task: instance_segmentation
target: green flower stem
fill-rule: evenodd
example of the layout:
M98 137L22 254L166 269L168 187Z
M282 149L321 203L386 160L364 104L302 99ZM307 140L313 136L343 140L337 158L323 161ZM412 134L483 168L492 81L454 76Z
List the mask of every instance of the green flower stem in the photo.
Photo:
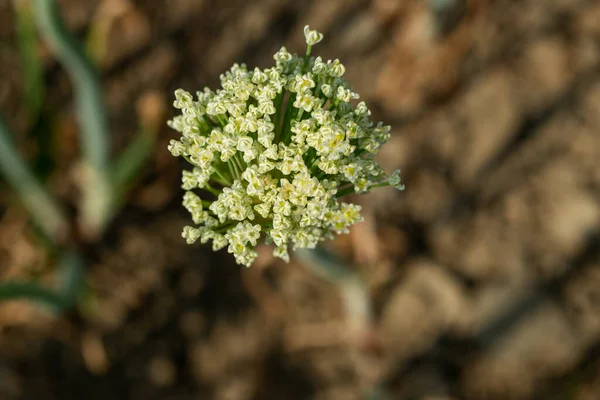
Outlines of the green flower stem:
M373 188L378 188L392 186L388 179L377 184L375 184L369 187L369 190ZM404 186L402 184L402 188L398 188L399 190L403 190Z
M219 125L218 121L215 121L214 117L211 115L206 114L206 117L208 117L208 121L211 123L209 125L215 126L219 126ZM212 126L210 129L212 130Z
M237 153L231 157L229 161L232 164L235 174L234 178L239 180L241 176L242 170L243 170L236 157Z
M234 166L235 166L237 175L236 174L237 179L240 179L241 173L243 170L243 169L239 161L238 155L237 151L231 158L232 161Z
M233 184L232 183L229 177L227 177L226 173L222 171L218 168L215 168L215 172L221 181L220 182L218 181L221 185L227 186L231 186ZM214 178L213 178L213 179L217 180Z
M201 116L198 120L199 123L202 128L204 128L204 134L209 135L211 132L213 128L209 123L204 116Z
M246 169L244 166L245 163L243 161L240 154L236 152L236 153L233 158L235 163L237 166L238 170L238 174L237 178L240 179L241 179L241 173Z
M316 97L323 98L321 90L322 84L322 83L323 82L319 81L316 86L316 87L314 91L314 96Z
M96 234L104 228L111 214L113 199L112 187L109 181L110 177L109 142L108 125L102 98L102 90L99 78L90 61L86 56L82 47L66 28L60 14L55 0L33 0L32 3L38 26L57 57L65 67L73 80L80 127L82 136L81 144L85 165L86 176L85 183L82 189L83 193L81 216L82 225L91 235Z
M222 164L215 165L215 174L219 177L222 182L218 182L222 185L225 186L231 186L233 177L229 175L228 176L227 172L224 167L226 163L220 163ZM228 168L228 169L231 174L231 168ZM214 179L216 180L214 176L210 179Z
M24 206L31 215L37 225L39 225L46 235L50 238L58 242L66 239L69 230L67 219L64 212L55 200L43 187L37 180L24 161L19 155L17 150L12 142L14 135L0 115L0 172L17 193Z
M216 196L218 196L222 193L221 192L215 189L207 183L203 190L205 190Z
M304 59L303 70L302 68L304 74L305 73L308 66L312 49L313 46L311 45L307 45L307 48L306 53Z
M285 143L289 135L291 137L290 121L292 117L293 108L293 104L296 98L296 93L292 93L289 98L286 108L283 122L281 132L280 142Z
M318 169L318 172L317 173L315 177L320 180L324 179L327 174L325 171ZM316 167L318 168L318 166Z
M335 283L351 277L355 277L356 272L349 268L330 252L320 247L313 249L296 249L295 253L303 265L304 265L319 276Z
M296 249L295 254L301 263L317 275L331 282L340 290L344 303L350 329L357 333L371 325L372 321L372 311L371 303L366 286L356 270L349 267L332 254L321 247L313 249Z
M282 109L284 98L286 93L285 89L275 97L274 103L276 110L274 125L275 125L275 134L274 141L276 144L280 136L281 127Z
M227 119L225 115L221 114L220 114L216 116L216 117L221 127L224 127L227 123Z
M310 168L310 172L312 176L317 178L318 180L319 178L319 176L323 173L317 165L313 165L315 164L313 163L317 161L313 161L311 164Z
M223 180L218 176L211 176L211 178L210 179L219 184L223 186L228 186L228 183Z
M239 161L244 170L248 167L248 163L247 165L246 160L245 162L241 153L238 153L238 155Z
M188 155L182 154L182 156L187 162L196 167L198 167L195 163L191 161L191 160Z
M349 194L354 193L354 187L352 184L351 186L344 188L340 190L336 193L336 197L342 197Z
M234 161L230 159L227 163L230 173L232 179L235 179L237 175L237 168Z
M287 121L292 108L295 97L295 93L287 92L283 92L285 93L282 99L282 101L278 107L278 112L282 109L284 110L280 112L276 127L276 134L274 139L274 143L278 143L283 141L283 137L286 135Z
M226 231L233 226L237 224L237 222L235 221L227 221L225 222L213 230L220 233Z
M354 185L345 188L343 188L337 192L336 197L341 197L343 196L354 192ZM369 186L369 190L373 188L377 188L390 186L390 184L387 180L383 182Z
M360 342L361 336L373 329L373 306L366 285L358 272L341 261L332 254L321 247L313 249L296 249L295 254L302 264L316 275L332 283L339 290L345 312L347 330L350 334L351 343L357 346ZM368 384L363 393L363 398L377 400L386 398L379 381ZM360 347L355 347L349 349L360 353Z

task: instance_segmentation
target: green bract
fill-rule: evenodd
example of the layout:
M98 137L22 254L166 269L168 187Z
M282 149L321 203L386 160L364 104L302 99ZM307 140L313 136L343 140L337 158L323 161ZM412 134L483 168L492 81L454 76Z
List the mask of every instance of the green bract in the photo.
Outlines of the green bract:
M307 27L303 29L308 47L304 57L289 53L284 46L274 55L275 67L250 70L245 66L236 64L220 77L222 88L214 92L207 88L193 96L182 89L176 90L174 106L183 112L168 122L169 126L181 133L181 140L172 140L168 148L174 156L184 157L193 167L190 171L183 171L182 188L186 190L183 202L197 227L186 226L182 234L188 243L212 241L214 251L227 246L239 264L249 266L257 256L255 248L261 236L276 245L274 255L289 261L288 248L313 248L322 240L330 238L336 233L347 233L349 226L361 220L360 205L337 202L339 197L352 192L364 193L372 188L391 185L403 190L398 170L389 177L373 159L379 148L389 137L390 127L371 123L370 112L363 101L354 106L350 103L359 97L342 77L346 68L337 60L324 62L320 57L310 57L312 45L321 41L323 35ZM203 200L195 192L199 188L207 192Z

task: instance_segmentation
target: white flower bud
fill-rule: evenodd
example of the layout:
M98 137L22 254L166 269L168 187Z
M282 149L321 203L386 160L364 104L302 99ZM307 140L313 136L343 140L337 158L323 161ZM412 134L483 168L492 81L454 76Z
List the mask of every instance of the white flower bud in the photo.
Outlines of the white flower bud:
M329 69L328 68L327 64L323 62L321 57L319 56L320 57L316 57L312 70L312 72L316 75L321 75L327 73Z
M183 229L182 236L186 241L189 244L193 244L200 236L200 230L196 228L189 226L185 226Z
M310 30L308 25L307 24L304 28L304 34L307 45L312 46L320 42L323 38L323 34L315 30Z
M268 79L268 78L267 74L262 71L257 67L256 67L253 72L252 77L252 82L258 85L259 84L264 84Z
M399 170L395 170L389 178L388 183L389 181L390 186L392 186L399 190L403 190L405 189L405 185L401 182L400 172L402 172Z
M182 109L187 108L192 106L193 97L190 93L182 89L178 89L175 91L175 95L176 99L173 104L174 107L181 110Z
M333 89L331 85L327 84L323 84L321 87L321 92L327 97L331 97L333 93Z
M282 63L284 63L288 62L292 60L292 56L287 50L285 46L282 46L280 50L276 53L275 53L273 57L275 61Z
M185 154L185 148L183 144L179 141L172 139L169 144L168 146L168 150L170 151L173 156L177 157L182 155Z
M335 59L333 62L329 61L327 63L329 67L329 72L332 77L339 77L343 76L345 72L345 68L343 64L341 64L339 60Z

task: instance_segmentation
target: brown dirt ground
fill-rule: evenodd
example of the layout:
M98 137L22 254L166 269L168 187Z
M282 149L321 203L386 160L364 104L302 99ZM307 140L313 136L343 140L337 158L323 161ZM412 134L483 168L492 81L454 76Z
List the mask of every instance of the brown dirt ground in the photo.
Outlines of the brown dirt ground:
M116 152L124 147L136 130L136 106L157 92L168 99L175 88L197 89L216 85L219 73L236 61L265 67L280 44L299 52L302 47L302 27L307 23L325 33L326 39L316 50L326 58L340 58L347 67L347 78L373 109L375 117L393 125L393 136L379 158L388 171L401 167L408 187L404 193L383 189L359 199L370 218L333 245L337 251L354 262L365 282L375 315L370 325L353 335L340 290L295 262L287 265L266 259L252 269L239 269L226 254L214 254L203 246L187 246L179 236L187 217L180 207L179 164L164 149L173 132L163 128L156 151L129 200L101 243L88 249L88 281L94 295L80 310L55 320L29 304L17 301L0 305L0 398L5 399L358 399L366 394L375 399L599 399L600 390L600 3L593 0L368 0L291 1L101 0L60 2L70 27L82 35L94 21L110 19L107 53L100 57ZM0 261L2 277L39 274L46 257L33 241L22 210L9 204L8 190L0 194ZM19 143L26 155L37 153L24 134L30 126L20 106L21 80L11 1L0 0L0 107L20 134ZM77 150L69 80L45 49L47 101L56 114L54 150L60 157L58 175L71 177ZM66 202L73 198L72 180L54 177L56 190Z

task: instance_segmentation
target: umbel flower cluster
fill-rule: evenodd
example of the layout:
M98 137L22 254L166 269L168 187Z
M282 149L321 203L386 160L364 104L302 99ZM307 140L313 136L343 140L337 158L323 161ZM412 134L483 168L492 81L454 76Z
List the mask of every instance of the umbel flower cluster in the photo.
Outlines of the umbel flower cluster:
M211 240L215 251L227 246L239 264L250 266L258 254L255 249L260 238L275 244L274 255L289 262L288 248L315 248L319 241L332 238L334 233L348 233L348 227L361 220L360 206L338 201L340 197L350 193L364 193L375 187L392 186L403 189L398 170L388 177L373 158L389 137L390 127L372 123L369 118L371 113L364 102L353 105L359 97L343 78L345 67L337 60L324 62L320 57L311 57L312 46L321 41L324 35L306 26L304 30L307 46L306 56L291 55L284 46L273 56L275 64L272 68L250 70L243 64L234 66L220 77L222 88L215 91L206 88L194 96L182 89L176 90L174 106L182 112L167 123L181 134L181 138L170 142L168 149L175 156L185 158L193 168L182 173L183 205L191 214L195 226L185 226L182 236L191 244L198 240L205 243ZM200 198L199 189L205 193Z

